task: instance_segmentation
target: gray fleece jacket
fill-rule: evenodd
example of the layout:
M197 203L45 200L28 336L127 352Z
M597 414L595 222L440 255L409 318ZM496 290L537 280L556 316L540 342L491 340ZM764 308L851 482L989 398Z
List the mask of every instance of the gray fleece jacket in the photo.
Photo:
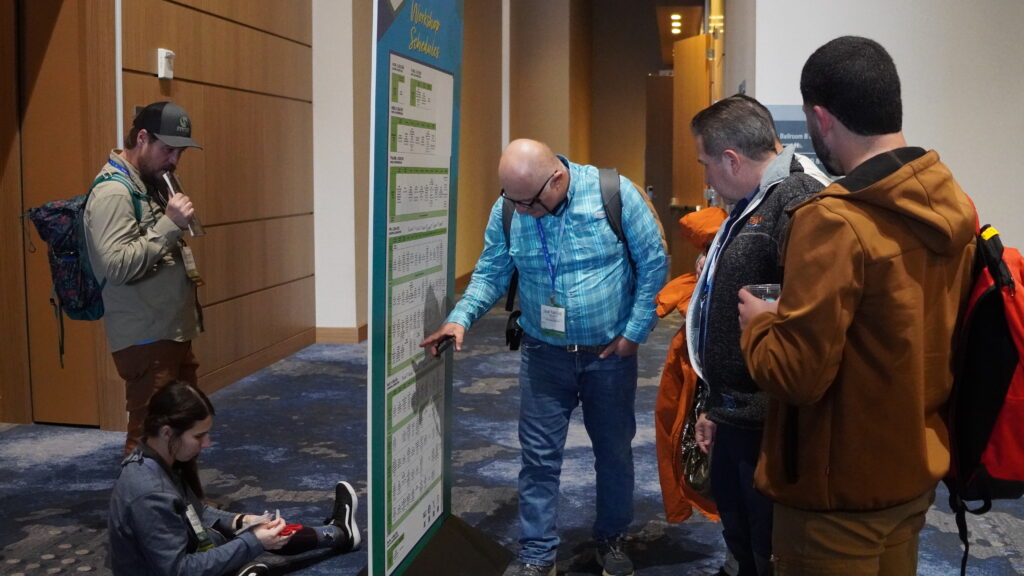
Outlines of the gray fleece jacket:
M781 283L780 253L789 219L786 209L800 203L823 189L830 181L807 157L796 154L792 146L787 146L766 169L758 188L741 213L723 223L709 249L707 262L715 263L705 267L699 278L687 316L687 338L690 359L699 377L708 384L710 391L707 412L710 421L757 430L763 426L768 400L749 374L739 345L740 331L737 306L739 289L747 284Z

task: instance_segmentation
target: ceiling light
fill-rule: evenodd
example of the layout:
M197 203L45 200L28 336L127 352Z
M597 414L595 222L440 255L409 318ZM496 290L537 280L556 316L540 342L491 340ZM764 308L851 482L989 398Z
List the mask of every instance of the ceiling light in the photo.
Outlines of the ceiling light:
M680 28L681 26L681 22L672 22L671 25L672 28Z
M674 21L678 21L682 19L681 15L679 14L671 14L670 17L670 19Z
M679 34L681 33L681 29L679 28L672 28L671 31L672 34Z

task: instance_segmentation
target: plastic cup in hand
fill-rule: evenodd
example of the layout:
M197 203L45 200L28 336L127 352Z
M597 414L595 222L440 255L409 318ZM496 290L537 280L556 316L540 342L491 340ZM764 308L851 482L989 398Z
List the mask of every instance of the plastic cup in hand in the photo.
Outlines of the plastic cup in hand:
M755 296L761 299L769 302L773 302L777 300L781 291L781 286L778 284L755 284L743 286L745 289Z

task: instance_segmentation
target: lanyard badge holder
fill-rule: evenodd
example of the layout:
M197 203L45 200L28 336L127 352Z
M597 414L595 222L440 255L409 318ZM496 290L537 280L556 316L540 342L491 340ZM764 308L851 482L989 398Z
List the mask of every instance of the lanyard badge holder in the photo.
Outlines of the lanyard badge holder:
M195 286L202 286L204 282L198 271L194 256L191 249L182 240L180 249L184 265L188 276ZM183 193L181 184L175 173L170 171L164 171L161 175L163 181L165 185L168 199L179 194ZM205 231L198 217L193 213L188 223L189 234L193 237L205 236Z

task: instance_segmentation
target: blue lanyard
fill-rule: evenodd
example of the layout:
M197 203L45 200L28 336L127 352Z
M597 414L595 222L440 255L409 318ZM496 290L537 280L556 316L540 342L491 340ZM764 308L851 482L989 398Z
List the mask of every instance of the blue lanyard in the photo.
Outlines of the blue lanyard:
M535 220L540 238L543 251L551 282L551 294L553 299L556 289L556 272L562 251L557 252L555 261L553 263L546 244L546 235L539 219ZM566 213L563 213L557 243L560 248L567 217Z
M122 173L130 179L131 175L125 166L121 165L120 163L116 162L112 159L108 159L108 163L113 167Z

